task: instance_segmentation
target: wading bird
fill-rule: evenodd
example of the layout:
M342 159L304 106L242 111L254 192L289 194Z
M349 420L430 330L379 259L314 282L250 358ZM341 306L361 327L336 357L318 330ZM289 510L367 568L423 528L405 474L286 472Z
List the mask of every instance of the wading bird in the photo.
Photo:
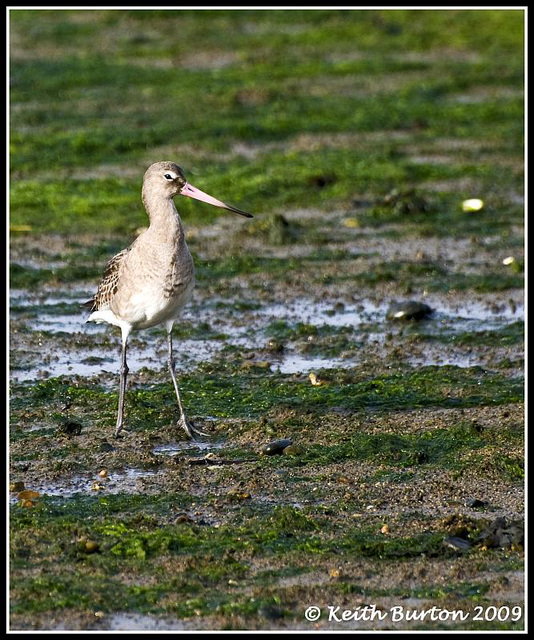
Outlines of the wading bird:
M159 162L150 166L143 177L142 199L150 221L149 227L127 248L118 253L106 264L103 276L94 297L85 304L92 312L87 321L99 323L105 322L119 327L122 332L122 344L118 412L115 435L119 435L124 428L124 403L128 369L126 356L128 338L131 331L165 324L167 332L168 366L172 378L180 413L179 424L192 439L205 434L197 429L186 419L175 374L175 362L173 354L172 328L181 310L191 297L195 280L195 271L192 257L186 242L183 226L173 200L174 196L180 195L190 197L250 218L252 215L224 203L196 188L187 181L181 168L172 162Z

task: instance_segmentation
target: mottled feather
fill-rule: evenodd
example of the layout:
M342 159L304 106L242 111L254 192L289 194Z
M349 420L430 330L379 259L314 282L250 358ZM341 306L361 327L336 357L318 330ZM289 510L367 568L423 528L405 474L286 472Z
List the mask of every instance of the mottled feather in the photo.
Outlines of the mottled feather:
M129 247L121 251L108 261L104 268L104 272L97 291L91 300L87 301L83 306L90 307L91 312L103 309L105 307L109 307L111 301L117 289L117 285L119 278L120 268L124 258L130 250Z

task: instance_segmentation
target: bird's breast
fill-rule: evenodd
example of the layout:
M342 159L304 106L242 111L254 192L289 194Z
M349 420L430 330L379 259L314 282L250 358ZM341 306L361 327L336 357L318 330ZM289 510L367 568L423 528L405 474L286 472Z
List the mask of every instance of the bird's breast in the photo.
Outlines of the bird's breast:
M132 261L125 265L124 276L122 280L123 286L119 288L112 304L112 308L115 314L129 322L135 328L148 328L175 318L183 307L191 298L195 282L195 272L192 257L186 246L182 245L178 251L155 251L136 262Z

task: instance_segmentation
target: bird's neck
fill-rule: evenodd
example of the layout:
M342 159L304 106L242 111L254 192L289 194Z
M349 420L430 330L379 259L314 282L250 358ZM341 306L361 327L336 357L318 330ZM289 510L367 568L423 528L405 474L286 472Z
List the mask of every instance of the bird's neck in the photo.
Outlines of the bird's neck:
M148 194L143 190L142 198L150 221L150 231L160 237L163 242L180 242L185 241L185 234L181 220L172 198L159 197L155 197Z

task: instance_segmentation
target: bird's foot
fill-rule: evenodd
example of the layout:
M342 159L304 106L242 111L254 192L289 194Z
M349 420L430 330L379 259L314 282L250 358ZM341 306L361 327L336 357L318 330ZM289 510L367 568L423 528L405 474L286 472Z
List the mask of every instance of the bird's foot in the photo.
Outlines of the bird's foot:
M129 432L125 427L121 425L122 426L117 426L114 435L115 438L123 438L129 434Z
M189 438L193 440L197 440L202 437L206 437L210 434L208 434L195 427L193 423L187 420L183 414L179 421L178 426L183 428Z

